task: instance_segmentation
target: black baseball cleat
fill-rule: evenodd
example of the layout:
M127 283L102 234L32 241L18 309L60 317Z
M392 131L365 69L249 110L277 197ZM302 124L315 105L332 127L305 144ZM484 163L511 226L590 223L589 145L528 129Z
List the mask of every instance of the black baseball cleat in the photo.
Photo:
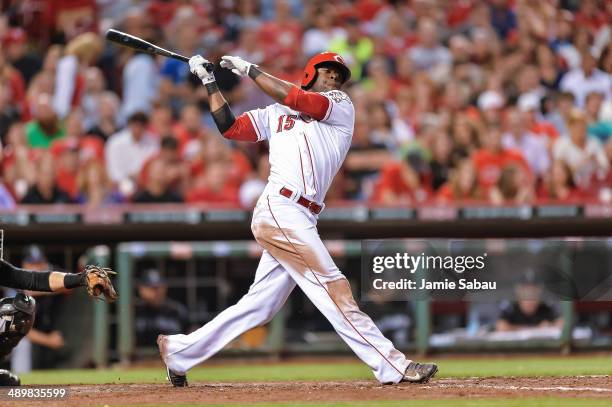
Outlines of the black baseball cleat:
M172 371L168 368L166 367L167 378L170 383L175 387L188 387L188 383L186 375L180 375Z
M437 365L433 363L429 364L425 364L414 362L410 362L405 372L404 377L400 382L421 383L427 383L438 371Z
M157 342L161 358L166 366L166 372L167 380L175 387L188 387L188 383L186 375L182 375L175 372L171 370L167 367L166 360L166 353L167 355L166 347L166 343L167 339L165 335L158 335Z
M8 370L0 369L0 386L8 386L13 387L20 386L20 380L18 376L13 374L9 371Z

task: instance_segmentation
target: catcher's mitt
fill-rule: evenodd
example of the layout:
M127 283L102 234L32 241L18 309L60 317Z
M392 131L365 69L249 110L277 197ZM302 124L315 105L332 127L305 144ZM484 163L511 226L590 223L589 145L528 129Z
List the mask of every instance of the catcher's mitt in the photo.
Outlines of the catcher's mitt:
M88 264L83 271L88 294L93 297L98 298L101 294L109 302L114 302L117 297L117 294L110 279L109 275L114 275L118 274L111 269Z

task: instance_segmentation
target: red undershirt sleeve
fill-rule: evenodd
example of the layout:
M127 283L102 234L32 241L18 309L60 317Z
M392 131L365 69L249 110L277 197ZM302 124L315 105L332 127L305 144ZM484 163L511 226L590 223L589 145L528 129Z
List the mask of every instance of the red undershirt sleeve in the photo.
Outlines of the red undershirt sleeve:
M246 112L237 117L235 121L230 128L223 133L223 137L229 139L240 141L246 141L257 142L259 139L255 128L253 123Z
M305 91L294 85L283 102L283 104L294 110L307 114L316 120L320 120L324 119L329 108L330 100L326 97L318 93Z

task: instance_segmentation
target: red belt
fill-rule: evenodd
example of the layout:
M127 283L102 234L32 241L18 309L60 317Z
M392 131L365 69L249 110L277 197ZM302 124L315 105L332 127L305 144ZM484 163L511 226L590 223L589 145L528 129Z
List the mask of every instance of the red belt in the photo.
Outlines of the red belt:
M323 207L315 202L301 196L300 196L296 202L306 208L314 214L317 215L322 211ZM288 198L292 199L293 195L293 191L283 186L280 190L280 194Z

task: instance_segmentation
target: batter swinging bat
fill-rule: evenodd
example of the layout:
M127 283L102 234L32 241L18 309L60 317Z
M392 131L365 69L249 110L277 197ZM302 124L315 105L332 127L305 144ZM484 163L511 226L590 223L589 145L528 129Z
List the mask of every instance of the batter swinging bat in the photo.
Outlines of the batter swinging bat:
M106 39L110 41L145 53L161 55L179 60L184 62L188 62L189 58L179 54L170 51L156 45L150 43L138 37L113 29L109 29L106 33ZM212 72L215 66L211 63L203 65L208 72Z

